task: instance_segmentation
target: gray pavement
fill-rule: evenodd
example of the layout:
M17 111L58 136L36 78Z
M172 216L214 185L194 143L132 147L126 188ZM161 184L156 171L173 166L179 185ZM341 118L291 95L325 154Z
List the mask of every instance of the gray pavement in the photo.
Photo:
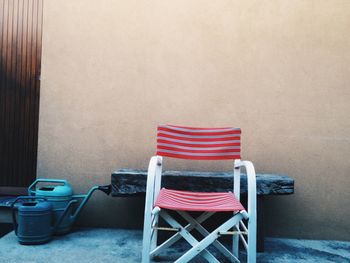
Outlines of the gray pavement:
M20 245L17 240L13 231L0 239L0 263L73 263L101 262L106 263L110 262L117 263L139 263L141 260L142 232L138 230L102 229L79 229L67 235L55 237L52 241L44 245L28 246ZM282 263L287 262L310 263L326 263L330 262L334 263L350 263L350 242L330 241L300 240L292 239L267 238L266 243L266 252L258 254L258 262L263 262ZM178 247L167 252L157 259L158 262L173 262L178 255L178 250L184 247ZM199 256L192 262L204 262ZM226 262L223 259L219 261Z

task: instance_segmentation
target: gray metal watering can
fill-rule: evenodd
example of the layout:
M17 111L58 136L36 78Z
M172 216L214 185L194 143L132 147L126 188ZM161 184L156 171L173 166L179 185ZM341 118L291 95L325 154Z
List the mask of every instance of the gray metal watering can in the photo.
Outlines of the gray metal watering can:
M26 196L20 196L15 199L11 206L12 210L13 223L15 232L17 236L19 243L25 245L42 244L47 242L51 240L53 234L62 220L65 214L60 215L62 216L57 221L54 226L52 220L53 215L53 211L51 203L44 198L40 197ZM68 204L67 208L77 201L72 199ZM18 212L16 217L16 211Z
M100 190L109 195L111 191L111 185L103 186L96 186L92 187L86 195L73 195L73 190L71 186L67 180L53 179L37 179L33 184L29 186L28 191L28 195L46 199L52 206L53 216L53 220L55 227L54 234L65 234L69 232L73 224L81 210L85 205L95 190ZM40 187L37 187L38 183L45 184Z

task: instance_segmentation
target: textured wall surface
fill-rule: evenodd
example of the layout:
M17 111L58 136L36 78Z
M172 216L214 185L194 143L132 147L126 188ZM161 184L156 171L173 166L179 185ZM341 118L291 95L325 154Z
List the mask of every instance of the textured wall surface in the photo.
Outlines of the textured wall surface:
M147 168L149 158L155 151L155 131L158 123L200 126L237 126L243 129L243 158L254 161L257 171L287 174L295 179L295 194L291 196L267 198L267 234L294 237L329 239L350 239L349 179L350 163L350 102L350 1L301 1L262 1L202 0L155 1L135 0L125 1L103 0L52 0L44 2L44 18L38 163L38 176L69 179L77 192L86 192L91 185L109 183L111 171L122 167ZM108 198L99 192L91 201L80 218L81 224L127 227L138 227L142 224L143 206L141 199L128 200ZM187 161L180 162L168 159L165 168L176 169L225 170L232 167L225 162L196 163Z

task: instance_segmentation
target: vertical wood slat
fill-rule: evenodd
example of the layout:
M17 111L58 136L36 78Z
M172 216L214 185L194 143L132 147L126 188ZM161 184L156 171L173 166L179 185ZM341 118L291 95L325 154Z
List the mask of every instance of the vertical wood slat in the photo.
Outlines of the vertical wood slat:
M22 19L23 23L22 24L22 37L23 35L21 46L21 59L22 57L21 66L21 73L19 76L23 83L25 83L26 71L27 51L26 53L27 47L27 42L28 36L27 32L28 10L28 2L29 1L25 0L23 2ZM19 129L18 132L18 136L20 145L25 145L25 139L23 135L24 129ZM23 128L25 121L25 113L23 110L19 112L19 123ZM20 94L20 100L19 102L22 106L25 102L25 89L21 89ZM24 160L25 156L24 148L20 151L18 151L18 156L19 160ZM19 174L21 174L25 173L25 169L24 165L18 166Z
M17 33L16 40L17 38L16 53L17 51L16 60L16 76L21 76L22 51L21 47L23 38L23 4L23 0L19 0L18 3L17 16L18 14L17 29ZM18 139L13 142L14 146L13 148L17 150L20 146L19 133L20 128L19 123L19 114L14 111L14 123L15 123L13 136ZM20 94L19 85L17 81L16 83L15 100L15 105L20 105ZM20 166L14 165L13 173L15 174L19 174L19 170ZM15 158L13 159L18 160L19 152L21 151L16 151L14 152Z
M9 132L8 132L6 123L7 99L8 87L7 89L8 75L8 44L9 34L10 20L10 16L11 10L9 5L11 1L7 0L9 1L5 1L4 12L4 29L3 27L4 34L4 38L2 50L2 54L4 58L2 62L3 66L2 74L2 92L3 96L2 105L3 105L2 110L2 121L3 135L1 138L4 140L2 149L7 153L8 141L8 136ZM9 156L4 154L2 157L4 158L4 172L8 172ZM8 177L4 178L6 183L8 182Z
M42 13L43 7L43 0L37 0L37 21L36 27L37 31L36 38L36 53L35 60L36 58L35 64L36 68L35 69L36 75L34 79L34 101L33 99L34 104L33 127L33 134L32 138L33 148L33 154L34 152L33 158L32 165L31 169L36 173L37 163L38 137L39 127L39 112L40 100L39 102L40 94L40 87L41 65L41 61L42 33L42 29L43 17Z
M22 137L24 140L23 147L24 154L23 158L24 162L22 168L24 171L27 170L28 162L28 140L30 136L30 132L28 129L29 125L28 124L30 116L29 115L29 101L31 85L30 80L30 73L31 53L31 49L32 45L31 40L31 34L32 34L31 30L32 8L32 0L27 0L28 4L27 10L26 33L27 39L27 43L25 52L26 56L25 67L25 77L24 75L25 82L28 88L24 89L25 96L24 105L24 120L23 124L24 129L22 131ZM21 181L21 178L17 178Z
M35 179L36 175L37 144L40 88L41 45L42 29L42 18L43 0L0 0L0 186L9 186L26 187Z
M0 149L4 149L5 145L5 140L1 138L4 138L5 134L4 129L4 108L5 96L4 92L5 74L4 75L5 69L5 64L4 66L5 61L4 50L5 50L4 45L7 35L7 31L4 29L8 27L6 23L7 19L6 15L8 14L7 10L7 6L5 0L2 0L1 3L2 8L1 13L1 17L0 21L1 25L0 32L1 32L0 45L0 55L1 61L0 66ZM0 173L4 175L5 167L4 165L6 156L0 156Z
M30 87L28 97L29 95L28 105L29 109L35 109L34 105L35 101L35 80L37 77L35 69L36 69L36 33L37 35L36 28L37 15L36 11L38 0L32 0L31 21L30 20L31 28L31 33L30 35L31 39L30 44L31 42L31 47L29 51L30 52L29 75ZM27 126L30 132L27 138L27 160L26 167L31 171L32 167L34 152L33 150L34 146L33 138L35 137L34 130L34 124L35 120L33 120L35 114L34 112L28 113L28 122Z
M12 16L11 23L11 38L9 39L9 43L11 51L10 52L10 57L9 82L9 87L8 91L9 91L7 99L8 103L7 105L8 107L7 116L9 136L8 135L9 141L13 143L8 145L9 156L14 156L15 150L16 152L15 145L15 140L14 136L15 128L14 129L15 123L15 119L16 109L12 106L17 104L15 104L16 87L16 82L14 79L16 75L16 70L15 72L16 65L17 49L13 46L17 41L17 29L18 15L17 17L18 0L14 0L12 3ZM9 170L11 174L14 174L15 165L14 161L15 161L14 157L9 160Z

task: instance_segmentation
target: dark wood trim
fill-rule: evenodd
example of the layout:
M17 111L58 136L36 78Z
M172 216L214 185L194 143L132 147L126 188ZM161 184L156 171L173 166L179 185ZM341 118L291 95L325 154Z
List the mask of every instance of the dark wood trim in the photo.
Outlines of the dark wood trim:
M1 187L0 185L0 195L4 196L4 195L8 196L12 196L27 195L28 191L28 188L24 187Z

